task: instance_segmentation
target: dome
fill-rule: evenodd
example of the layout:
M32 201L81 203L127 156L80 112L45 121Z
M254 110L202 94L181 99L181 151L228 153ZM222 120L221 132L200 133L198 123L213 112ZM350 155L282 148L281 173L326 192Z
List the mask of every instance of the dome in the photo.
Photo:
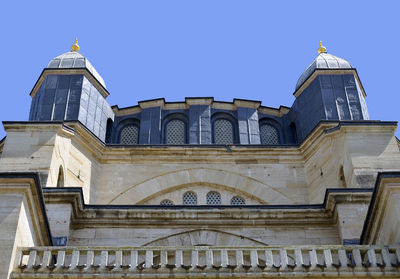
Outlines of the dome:
M52 69L57 68L86 68L99 82L104 88L106 88L105 83L103 79L89 61L88 59L83 56L83 55L76 51L71 51L56 57L50 61L47 67L48 68Z
M296 86L295 91L297 91L302 84L309 78L314 71L314 70L321 69L352 69L351 65L348 61L325 52L321 52L312 63L308 67L303 73L298 80Z

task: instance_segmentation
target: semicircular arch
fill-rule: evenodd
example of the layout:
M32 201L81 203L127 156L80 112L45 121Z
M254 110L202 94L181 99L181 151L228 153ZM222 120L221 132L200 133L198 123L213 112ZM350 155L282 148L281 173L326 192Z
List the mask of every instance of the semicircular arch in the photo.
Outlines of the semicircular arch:
M195 168L191 169L185 169L173 171L161 174L127 187L111 199L107 204L135 204L159 193L166 192L181 186L196 183L200 184L202 183L214 185L219 185L227 188L234 192L241 192L251 196L257 197L265 204L290 204L294 202L285 194L283 190L265 183L261 181L242 174L226 170L213 169L209 168Z
M238 235L233 233L216 230L194 229L196 230L192 230L169 235L149 242L143 245L144 246L201 246L264 246L268 246L268 244L256 240L242 235Z

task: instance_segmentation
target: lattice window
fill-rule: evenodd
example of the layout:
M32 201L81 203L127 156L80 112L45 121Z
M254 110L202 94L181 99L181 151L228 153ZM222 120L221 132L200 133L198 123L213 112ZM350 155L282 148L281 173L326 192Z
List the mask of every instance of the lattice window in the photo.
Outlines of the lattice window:
M168 122L166 126L166 144L185 144L185 122L181 120L177 119L173 119Z
M228 120L226 119L217 119L214 123L214 138L215 144L233 144L234 140L233 127L232 123Z
M277 129L271 125L267 124L262 124L260 127L260 132L261 144L270 145L275 145L280 143L279 140L279 134Z
M173 205L173 202L167 199L163 200L160 202L160 205L164 205L168 206Z
M236 196L232 198L231 201L231 205L244 205L246 204L244 199L242 197Z
M197 195L193 192L185 192L183 195L183 205L197 205Z
M220 205L221 203L221 195L217 192L214 191L207 193L206 199L207 205Z
M127 144L129 145L134 144L138 144L139 134L139 127L136 125L131 125L133 124L125 126L121 131L120 136L120 144Z

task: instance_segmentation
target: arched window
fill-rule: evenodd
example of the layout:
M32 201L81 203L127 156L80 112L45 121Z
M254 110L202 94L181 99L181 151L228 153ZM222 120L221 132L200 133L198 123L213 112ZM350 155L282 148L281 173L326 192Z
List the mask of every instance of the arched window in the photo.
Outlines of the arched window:
M169 121L168 121L165 127L166 128L165 137L165 143L168 144L185 144L186 140L186 126L184 121L179 119L173 119Z
M197 196L194 192L190 191L189 192L185 192L183 195L183 205L197 205Z
M279 133L277 128L270 124L266 123L261 123L260 126L260 136L261 144L268 145L275 145L280 143L279 137Z
M124 144L129 145L138 144L139 138L139 126L135 124L130 124L123 127L120 133L120 144Z
M221 196L218 192L212 191L208 193L207 193L206 197L206 201L207 205L220 205L221 203Z
M221 118L220 119L216 119L214 122L214 143L217 144L233 144L234 142L234 128L232 122L227 119Z
M161 205L168 206L173 205L173 202L167 199L165 199L161 201L160 204Z
M60 166L59 169L58 177L57 182L57 187L64 187L64 175L62 166Z
M239 196L236 196L232 198L231 201L231 205L244 205L246 204L244 199L243 198Z

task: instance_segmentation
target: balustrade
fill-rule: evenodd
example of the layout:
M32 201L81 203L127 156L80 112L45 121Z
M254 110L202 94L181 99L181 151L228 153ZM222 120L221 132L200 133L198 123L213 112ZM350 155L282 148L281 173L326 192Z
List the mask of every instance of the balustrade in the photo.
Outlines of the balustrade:
M179 247L175 249L171 247L140 247L118 248L88 247L41 247L19 248L13 275L19 275L35 273L40 274L79 274L102 273L107 274L114 273L118 274L151 273L163 274L196 273L260 273L264 274L285 273L300 274L315 273L342 274L347 272L365 274L399 272L400 262L400 247L352 246L308 246L286 247L217 247L198 246L194 247Z

